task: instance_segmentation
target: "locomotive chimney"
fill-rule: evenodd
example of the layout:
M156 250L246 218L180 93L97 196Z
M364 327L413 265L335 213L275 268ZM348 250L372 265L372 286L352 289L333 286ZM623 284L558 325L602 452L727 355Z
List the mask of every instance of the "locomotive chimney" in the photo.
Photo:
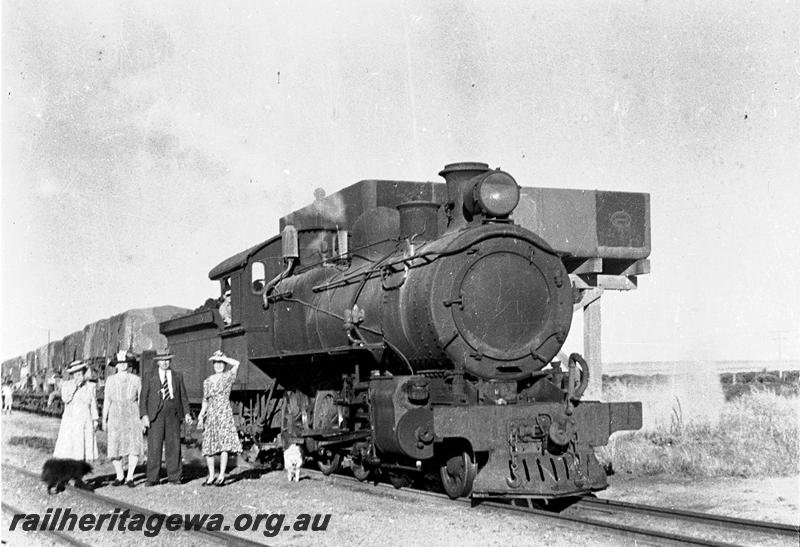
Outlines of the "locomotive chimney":
M476 176L488 172L490 167L487 164L479 162L461 162L447 165L438 174L446 179L447 191L447 202L444 207L447 218L447 231L458 229L466 225L467 221L465 215L463 199L464 199L464 191L468 182Z

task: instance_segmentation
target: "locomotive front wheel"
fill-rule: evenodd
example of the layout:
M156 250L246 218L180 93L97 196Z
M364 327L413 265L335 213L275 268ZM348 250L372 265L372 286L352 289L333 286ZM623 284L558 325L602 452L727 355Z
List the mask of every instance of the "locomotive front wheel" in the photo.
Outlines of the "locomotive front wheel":
M440 467L440 476L443 487L448 496L452 499L468 496L472 490L473 482L477 473L477 465L469 452L462 452L447 459L444 464Z
M318 453L316 457L319 469L326 476L339 471L341 468L341 454L323 450L322 452Z

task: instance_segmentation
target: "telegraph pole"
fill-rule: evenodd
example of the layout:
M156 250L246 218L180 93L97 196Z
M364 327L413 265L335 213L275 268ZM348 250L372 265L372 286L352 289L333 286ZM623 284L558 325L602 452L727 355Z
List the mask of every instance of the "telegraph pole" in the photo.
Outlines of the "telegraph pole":
M782 361L782 348L784 337L789 334L790 330L776 330L772 331L769 331L770 336L770 340L777 341L778 357L778 361Z

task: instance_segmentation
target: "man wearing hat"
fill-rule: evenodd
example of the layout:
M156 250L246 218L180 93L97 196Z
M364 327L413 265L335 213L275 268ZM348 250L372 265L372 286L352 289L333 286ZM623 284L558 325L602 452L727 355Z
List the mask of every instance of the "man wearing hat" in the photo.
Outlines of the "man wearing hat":
M145 486L158 485L162 458L162 447L164 448L168 481L174 484L180 484L182 470L180 441L181 423L185 420L190 426L192 422L188 397L182 375L169 367L174 356L167 351L156 355L155 360L158 368L150 376L142 381L142 389L140 401L140 412L143 428L148 429L147 440L147 469Z
M232 323L231 294L230 288L224 292L219 308L219 312L221 317L226 327Z

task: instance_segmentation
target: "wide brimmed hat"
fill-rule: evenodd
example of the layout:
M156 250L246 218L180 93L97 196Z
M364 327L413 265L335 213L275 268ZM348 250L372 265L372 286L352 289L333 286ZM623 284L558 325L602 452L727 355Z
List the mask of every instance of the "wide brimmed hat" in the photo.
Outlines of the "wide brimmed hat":
M232 366L234 362L234 360L226 356L221 350L217 350L210 358L209 356L209 361L216 362L222 362Z
M130 364L134 361L133 356L129 355L127 351L123 350L116 353L113 360L111 364L115 365L122 363L126 363Z
M175 356L167 350L166 351L156 354L154 358L155 361L168 360L172 360Z
M81 371L85 370L89 367L84 361L80 360L76 360L69 364L66 370L67 374L72 374Z

